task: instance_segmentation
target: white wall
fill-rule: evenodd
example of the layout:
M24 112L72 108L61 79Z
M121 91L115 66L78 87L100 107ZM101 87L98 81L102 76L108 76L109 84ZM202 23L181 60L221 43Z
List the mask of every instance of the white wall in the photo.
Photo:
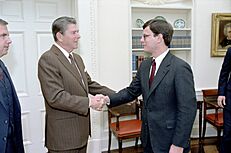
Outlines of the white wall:
M93 80L94 80L113 89L117 90L127 86L131 79L130 69L131 63L129 52L129 43L130 39L129 34L129 30L130 16L128 8L129 8L129 0L78 0L78 10L79 26L81 37L80 42L79 53L83 58L87 69ZM106 150L108 143L107 110L105 110L102 112L91 111L92 135L89 141L88 152L99 152L102 150ZM118 147L116 141L112 141L112 148Z
M210 88L217 88L218 84L218 80L221 67L223 61L223 57L211 57L211 36L212 28L211 30L212 20L212 13L231 13L231 0L195 0L194 18L194 27L193 31L194 36L193 59L193 69L195 81L195 86L197 93L198 99L202 99L201 89ZM207 124L206 136L216 136L216 130L209 124ZM193 137L194 136L198 135L198 118L197 116L192 133Z
M131 63L130 54L129 50L130 50L129 44L130 39L129 34L130 36L130 19L129 0L98 0L98 6L97 11L98 9L97 28L98 26L97 33L97 48L98 46L97 55L98 57L97 62L99 75L98 76L98 80L105 85L115 90L118 90L125 87L129 85L131 78ZM101 149L105 151L108 145L108 137L107 114L106 110L102 113L101 136ZM117 140L113 138L112 142L111 149L117 148ZM123 146L127 146L127 143L124 143Z
M98 0L98 30L97 32L98 38L97 42L98 46L98 56L99 80L110 86L115 89L119 89L125 86L130 82L131 77L130 60L129 49L130 49L128 45L130 32L128 27L130 26L130 17L128 7L127 9L128 2L124 0ZM195 87L198 92L203 88L216 88L218 80L220 68L223 61L223 57L211 57L210 53L211 51L211 23L212 13L227 13L231 12L231 0L194 0L194 15L193 13L194 21L193 30L194 40L194 44L192 52L193 56L193 64L192 66L194 74L195 80Z
M131 67L131 62L129 50L130 50L129 45L129 35L130 31L129 30L130 16L128 8L129 4L129 0L98 0L98 30L97 32L98 36L99 70L99 78L100 80L114 89L117 90L126 86L127 86L131 79L130 69Z
M194 51L193 49L194 57L194 62L193 68L195 79L196 90L199 90L203 88L217 88L217 84L220 70L223 60L223 57L212 57L210 56L211 48L211 23L212 13L231 13L231 1L229 0L196 0L195 3L194 19L195 23L194 28Z

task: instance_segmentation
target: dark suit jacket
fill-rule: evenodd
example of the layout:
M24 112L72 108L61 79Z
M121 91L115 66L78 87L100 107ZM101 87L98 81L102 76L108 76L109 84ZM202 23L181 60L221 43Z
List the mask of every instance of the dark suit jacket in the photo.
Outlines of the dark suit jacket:
M24 153L23 141L22 136L21 117L21 110L19 101L13 84L9 73L3 62L0 59L0 65L8 78L10 82L12 88L13 98L14 119L14 142L16 146L15 150L16 148L17 153ZM3 153L5 152L6 144L5 138L7 135L8 131L8 127L9 127L6 121L9 121L9 113L7 110L5 105L6 105L3 101L3 96L0 91L0 141L0 152Z
M220 73L218 87L218 94L221 96L227 96L228 91L230 96L231 92L231 82L230 78L231 70L231 47L227 49L227 52L224 59ZM231 97L226 97L226 104L225 108L231 110Z
M187 63L171 54L172 53L168 53L162 62L159 68L152 84L149 89L149 73L151 65L151 58L148 59L142 62L138 71L135 79L131 82L130 86L109 97L110 97L110 107L118 105L132 100L136 98L142 94L144 102L142 113L142 133L141 138L144 148L147 143L147 138L149 134L150 137L152 148L155 153L168 153L171 144L178 146L183 147L188 149L189 145L189 140L196 113L196 98L195 94L193 77L192 72L190 67Z
M231 45L231 40L228 40L226 36L220 43L220 44L222 48L227 47L231 47L228 45Z
M76 149L84 146L87 144L88 138L90 131L89 100L88 95L89 93L93 95L100 93L103 94L111 94L115 92L106 87L100 85L96 82L91 80L90 76L88 74L85 70L84 64L80 56L74 53L73 54L74 59L80 70L85 85L84 86L81 80L80 75L76 69L72 66L68 60L60 50L54 45L53 45L50 50L44 53L41 57L38 64L38 76L40 81L41 87L45 102L46 112L45 142L48 149L53 150L63 150Z

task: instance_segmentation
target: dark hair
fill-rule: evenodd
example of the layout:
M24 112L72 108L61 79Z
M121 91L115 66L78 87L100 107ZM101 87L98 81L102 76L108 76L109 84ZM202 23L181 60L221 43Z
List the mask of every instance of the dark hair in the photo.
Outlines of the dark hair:
M143 25L143 29L144 29L149 26L151 31L154 33L154 37L155 36L159 34L162 34L163 36L164 41L166 46L169 46L172 39L173 32L173 28L171 24L164 20L156 19L152 19L148 21Z
M4 21L6 20L0 19L0 25L8 25L8 22Z
M67 26L70 24L76 24L76 22L75 18L64 16L62 17L60 17L55 20L52 24L52 32L54 40L57 41L56 33L57 34L59 32L63 34L65 34L63 33L67 30Z

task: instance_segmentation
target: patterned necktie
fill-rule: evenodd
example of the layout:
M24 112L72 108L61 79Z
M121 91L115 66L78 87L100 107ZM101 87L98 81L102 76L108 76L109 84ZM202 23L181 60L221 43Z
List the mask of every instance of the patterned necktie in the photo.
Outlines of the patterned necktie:
M69 53L69 58L71 62L71 65L77 69L75 62L72 55L70 54Z
M149 87L150 87L154 79L155 72L156 68L156 63L154 58L152 61L152 65L151 72L149 80Z
M76 68L81 78L81 80L84 86L85 86L85 84L83 80L83 78L78 67L75 62L73 57L70 53L69 56L69 58L71 62L71 64L74 68L75 66L75 70Z

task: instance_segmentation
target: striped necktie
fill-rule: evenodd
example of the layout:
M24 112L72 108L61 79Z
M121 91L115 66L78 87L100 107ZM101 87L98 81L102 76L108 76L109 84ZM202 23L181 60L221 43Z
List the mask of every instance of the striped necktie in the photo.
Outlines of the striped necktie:
M83 80L82 74L81 74L79 69L77 65L74 60L73 56L70 54L69 53L69 58L71 62L71 65L76 68L81 78L81 80L84 86L85 86L85 84Z

